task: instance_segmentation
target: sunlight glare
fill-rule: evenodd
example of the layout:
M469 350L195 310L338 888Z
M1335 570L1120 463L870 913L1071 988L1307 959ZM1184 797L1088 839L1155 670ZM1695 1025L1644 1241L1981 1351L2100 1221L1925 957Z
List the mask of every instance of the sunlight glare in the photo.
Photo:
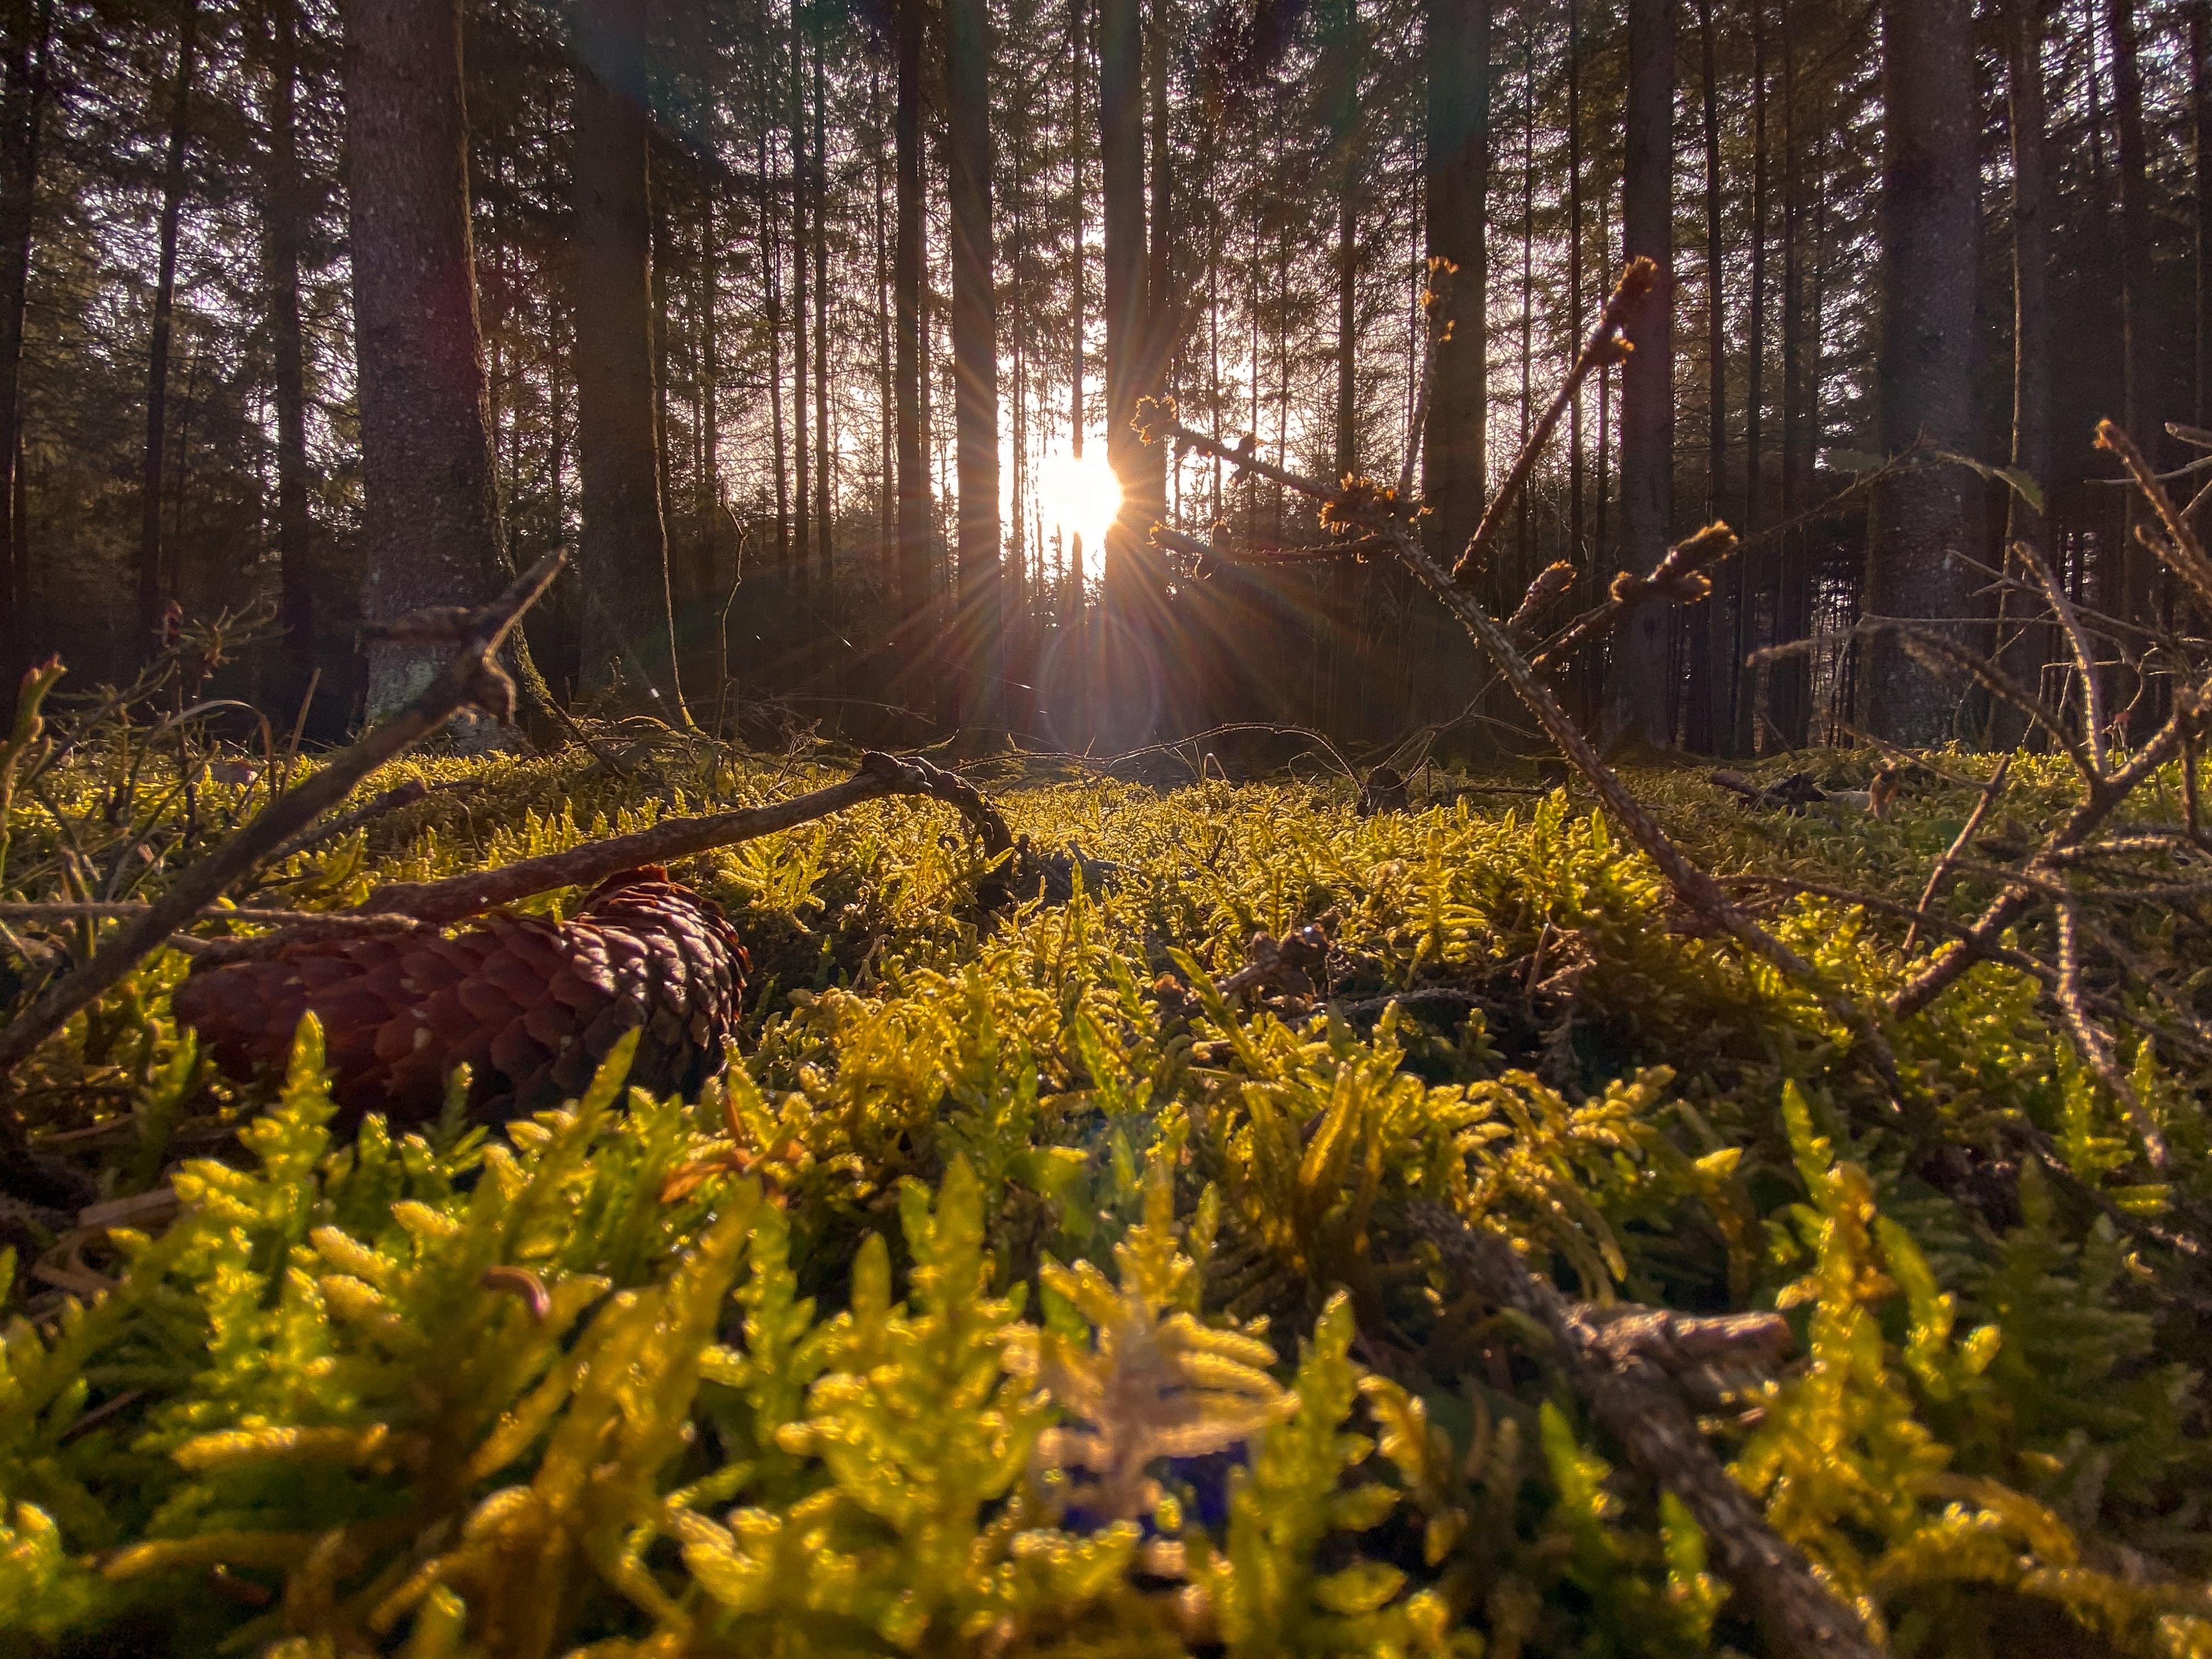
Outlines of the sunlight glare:
M1079 457L1064 451L1046 457L1041 466L1037 483L1039 507L1048 532L1055 527L1064 536L1081 536L1086 571L1094 573L1101 567L1105 534L1121 508L1121 490L1101 447Z

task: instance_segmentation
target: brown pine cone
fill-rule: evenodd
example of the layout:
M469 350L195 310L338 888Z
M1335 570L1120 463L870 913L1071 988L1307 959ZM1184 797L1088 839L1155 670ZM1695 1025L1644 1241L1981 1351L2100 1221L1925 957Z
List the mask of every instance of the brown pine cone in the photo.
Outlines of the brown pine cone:
M435 1116L454 1066L471 1066L471 1110L487 1121L526 1115L581 1096L599 1065L625 1030L644 1029L628 1080L656 1094L691 1093L723 1066L725 1042L736 1029L749 957L720 908L650 866L610 876L568 922L496 910L450 937L434 929L292 943L269 957L197 969L174 994L173 1008L229 1073L241 1078L284 1060L301 1013L313 1010L324 1027L335 1097L349 1124L371 1110L403 1122Z

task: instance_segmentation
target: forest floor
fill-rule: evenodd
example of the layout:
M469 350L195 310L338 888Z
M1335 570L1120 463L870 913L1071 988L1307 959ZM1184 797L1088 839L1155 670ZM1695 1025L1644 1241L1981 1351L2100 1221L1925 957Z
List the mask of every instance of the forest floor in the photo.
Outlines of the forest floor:
M1932 905L1971 921L2081 793L2063 759L2020 756L1997 801L1990 757L1948 751L1907 768L1885 817L1863 804L1881 756L1826 750L1750 768L1753 790L1802 768L1832 800L1754 805L1688 767L1625 775L1677 845L1717 878L1772 877L1875 901L1729 884L1814 977L1780 972L1688 908L1589 797L1527 772L1413 778L1408 809L1367 815L1341 775L1153 787L1011 758L969 772L1024 838L1011 906L979 908L986 862L946 805L896 798L684 860L671 874L720 905L751 958L733 1066L684 1099L625 1090L622 1050L578 1104L486 1128L461 1115L348 1129L306 1029L283 1076L223 1077L170 1012L191 956L161 951L17 1068L11 1097L34 1150L88 1184L87 1205L0 1200L0 1241L14 1247L0 1376L0 1653L891 1653L1791 1654L1834 1620L1837 1652L2212 1655L2212 1513L2203 1372L2212 1358L2206 1062L2120 1023L2100 1077L2033 966L1986 960L1909 1018L1882 1012L1945 942L1879 908ZM850 766L672 742L615 757L407 758L373 775L357 803L416 777L429 793L269 866L254 903L305 910L835 782ZM97 898L102 848L143 848L146 893L240 811L255 784L201 775L188 802L116 813L112 757L88 757L14 801L3 901ZM2203 896L2112 901L2094 923L2190 999L2212 975ZM9 921L0 1013L114 921ZM2175 767L2128 799L2124 825L2172 824L2189 811ZM2093 972L2059 991L2124 1010L2150 996L2128 973ZM574 888L521 901L536 915L572 915ZM2047 951L2056 923L2027 918L2013 943ZM1636 1417L1694 1426L1657 1447ZM1969 855L1946 857L1986 798Z

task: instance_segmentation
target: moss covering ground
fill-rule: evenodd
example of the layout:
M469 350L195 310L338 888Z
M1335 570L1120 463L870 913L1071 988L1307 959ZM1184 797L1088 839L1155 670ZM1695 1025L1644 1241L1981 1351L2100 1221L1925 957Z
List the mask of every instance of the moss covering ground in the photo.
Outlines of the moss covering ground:
M313 1030L302 1030L288 1077L237 1085L210 1074L166 1012L183 956L157 957L45 1051L18 1095L34 1127L124 1197L172 1177L185 1213L64 1254L118 1288L82 1297L20 1273L0 1364L0 1652L1282 1653L1696 1654L1760 1650L1680 1505L1610 1462L1536 1334L1454 1297L1402 1217L1421 1198L1509 1232L1570 1295L1704 1311L1784 1310L1796 1344L1780 1375L1717 1377L1707 1427L1773 1522L1900 1654L2212 1654L2201 1300L2138 1229L2211 1202L2203 1073L2122 1053L2177 1155L2169 1185L2147 1186L2126 1120L2014 969L1984 964L1927 1013L1889 1029L1910 1097L1902 1112L1815 998L1703 933L1583 799L1506 776L1440 806L1362 818L1342 781L1142 786L1011 764L976 774L1064 879L1003 919L975 914L974 849L945 808L896 800L696 860L678 873L727 907L756 963L739 1066L695 1102L626 1095L617 1066L575 1109L485 1131L458 1118L334 1144ZM286 865L267 902L330 908L387 879L420 879L831 781L839 768L672 746L625 779L584 759L415 761L375 778L457 785ZM1712 871L1788 874L1913 902L1976 793L1921 774L1886 823L1841 808L1751 815L1688 771L1630 780ZM1768 924L1868 1006L1903 981L1902 927L1829 900L1790 898ZM1334 939L1320 1004L1230 1005L1212 988L1262 933L1321 920ZM114 783L86 759L15 806L7 897L60 896L64 819ZM2201 903L2135 913L2132 937L2165 968L2212 975ZM2037 830L2071 787L2055 765L2021 761L1998 837ZM52 1254L52 1216L9 1213L22 1267ZM190 804L212 836L239 789L208 782ZM147 886L198 842L149 833ZM2062 1177L2016 1157L2024 1123L2058 1149ZM2172 778L2130 804L2142 819L2179 817ZM1863 787L1874 758L1832 755L1822 781ZM1970 781L1989 762L1948 754L1941 769ZM1994 890L1969 867L1951 902Z

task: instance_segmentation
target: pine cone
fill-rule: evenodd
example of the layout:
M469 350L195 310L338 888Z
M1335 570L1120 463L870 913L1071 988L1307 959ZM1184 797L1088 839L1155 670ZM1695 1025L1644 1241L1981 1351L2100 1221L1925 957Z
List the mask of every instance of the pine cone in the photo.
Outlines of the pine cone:
M692 1092L722 1067L725 1042L736 1027L749 957L719 908L649 866L610 876L568 922L496 910L452 937L434 929L292 943L269 957L197 969L174 994L173 1010L234 1077L283 1061L301 1013L313 1010L323 1024L335 1097L349 1124L375 1110L398 1122L431 1118L441 1109L447 1076L463 1061L471 1067L471 1110L486 1121L524 1115L580 1096L600 1062L626 1030L644 1028L629 1081L655 1093Z

